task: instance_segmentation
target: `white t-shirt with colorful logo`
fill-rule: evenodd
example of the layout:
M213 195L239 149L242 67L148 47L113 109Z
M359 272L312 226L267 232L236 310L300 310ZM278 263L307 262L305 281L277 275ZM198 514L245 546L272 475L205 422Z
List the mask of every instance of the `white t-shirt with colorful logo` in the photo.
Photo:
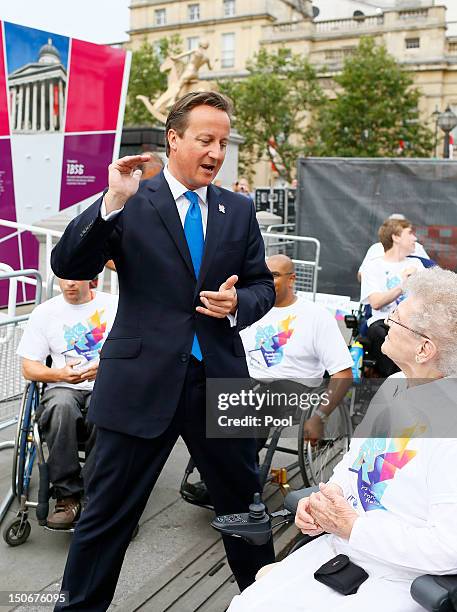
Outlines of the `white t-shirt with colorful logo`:
M455 468L457 464L457 408L456 404L457 386L455 379L447 378L407 388L407 380L388 378L373 399L374 405L370 405L366 418L375 436L358 437L361 430L365 435L364 421L357 429L351 442L350 450L336 467L330 481L341 485L347 502L360 514L354 525L349 541L332 535L335 552L347 554L355 562L363 566L369 573L393 580L410 579L424 573L457 573L457 478ZM377 437L387 424L390 437Z
M250 376L256 379L284 379L302 382L307 378L307 386L318 386L326 369L330 375L353 366L352 359L336 321L325 308L299 296L294 303L285 307L274 307L261 319L240 333L244 345Z
M402 284L402 273L405 269L412 268L423 271L424 267L419 259L415 258L406 258L399 262L393 262L387 261L383 258L378 258L367 263L362 271L361 290L361 296L360 301L365 304L369 303L368 297L372 294L378 292L385 292ZM372 317L367 321L370 326L374 321L385 319L388 314L393 311L400 302L406 297L402 293L397 299L377 310L372 308Z
M81 360L77 367L81 368L97 360L104 342L112 326L117 310L117 296L101 292L93 292L93 299L87 303L76 305L68 303L61 294L37 306L30 317L17 350L17 354L24 358L36 361L45 362L47 356L52 355L52 368L63 368L67 364L74 364L77 360ZM48 387L63 386L81 390L92 390L94 382L86 381L78 384L64 383L48 383Z

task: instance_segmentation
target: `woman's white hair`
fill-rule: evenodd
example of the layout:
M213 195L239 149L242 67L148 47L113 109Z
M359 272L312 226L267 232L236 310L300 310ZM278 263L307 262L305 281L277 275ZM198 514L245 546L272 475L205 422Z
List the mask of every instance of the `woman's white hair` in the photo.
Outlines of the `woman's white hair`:
M418 300L419 306L410 317L410 323L412 328L430 337L437 347L437 367L444 376L457 376L457 274L451 271L442 269L438 267L434 267L416 273L410 276L405 286L405 294Z

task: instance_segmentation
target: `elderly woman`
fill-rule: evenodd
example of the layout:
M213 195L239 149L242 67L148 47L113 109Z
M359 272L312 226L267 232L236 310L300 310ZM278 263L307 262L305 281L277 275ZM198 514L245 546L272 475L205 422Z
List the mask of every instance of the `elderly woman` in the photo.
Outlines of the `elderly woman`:
M374 399L359 433L371 429L384 437L353 437L350 449L336 469L328 484L320 484L320 491L301 501L297 510L296 525L303 533L312 535L325 534L270 568L256 582L232 601L229 612L282 611L318 612L323 611L418 612L423 609L412 600L409 591L414 578L424 573L439 574L457 573L457 373L457 274L434 267L411 276L406 286L408 296L386 320L389 331L381 350L401 368L404 377L388 378ZM356 594L344 596L315 580L312 575L320 566L342 552L368 573L368 578L359 588Z

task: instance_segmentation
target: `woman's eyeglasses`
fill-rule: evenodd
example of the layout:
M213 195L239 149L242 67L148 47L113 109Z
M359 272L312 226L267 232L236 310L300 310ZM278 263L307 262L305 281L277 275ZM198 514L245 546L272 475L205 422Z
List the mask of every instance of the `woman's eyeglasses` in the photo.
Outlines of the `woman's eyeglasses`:
M392 313L385 318L384 322L389 328L392 323L394 323L402 327L415 334L425 338L430 341L430 338L426 335L411 328L391 317L395 314L396 310L395 309Z

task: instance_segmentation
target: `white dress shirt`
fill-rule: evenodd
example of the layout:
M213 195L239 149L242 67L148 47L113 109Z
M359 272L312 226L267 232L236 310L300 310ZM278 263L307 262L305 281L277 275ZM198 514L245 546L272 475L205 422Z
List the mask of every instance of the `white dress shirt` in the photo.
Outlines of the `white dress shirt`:
M171 192L175 201L183 228L186 216L191 203L183 194L190 190L179 182L170 172L167 164L163 171L164 177L168 184ZM207 190L207 186L203 186L193 191L198 195L198 199L202 217L202 222L204 237L206 237L206 231L208 215ZM100 213L103 220L107 221L122 211L124 207L107 214L104 197L100 209ZM232 328L236 325L237 317L237 309L234 315L230 314L226 315Z

